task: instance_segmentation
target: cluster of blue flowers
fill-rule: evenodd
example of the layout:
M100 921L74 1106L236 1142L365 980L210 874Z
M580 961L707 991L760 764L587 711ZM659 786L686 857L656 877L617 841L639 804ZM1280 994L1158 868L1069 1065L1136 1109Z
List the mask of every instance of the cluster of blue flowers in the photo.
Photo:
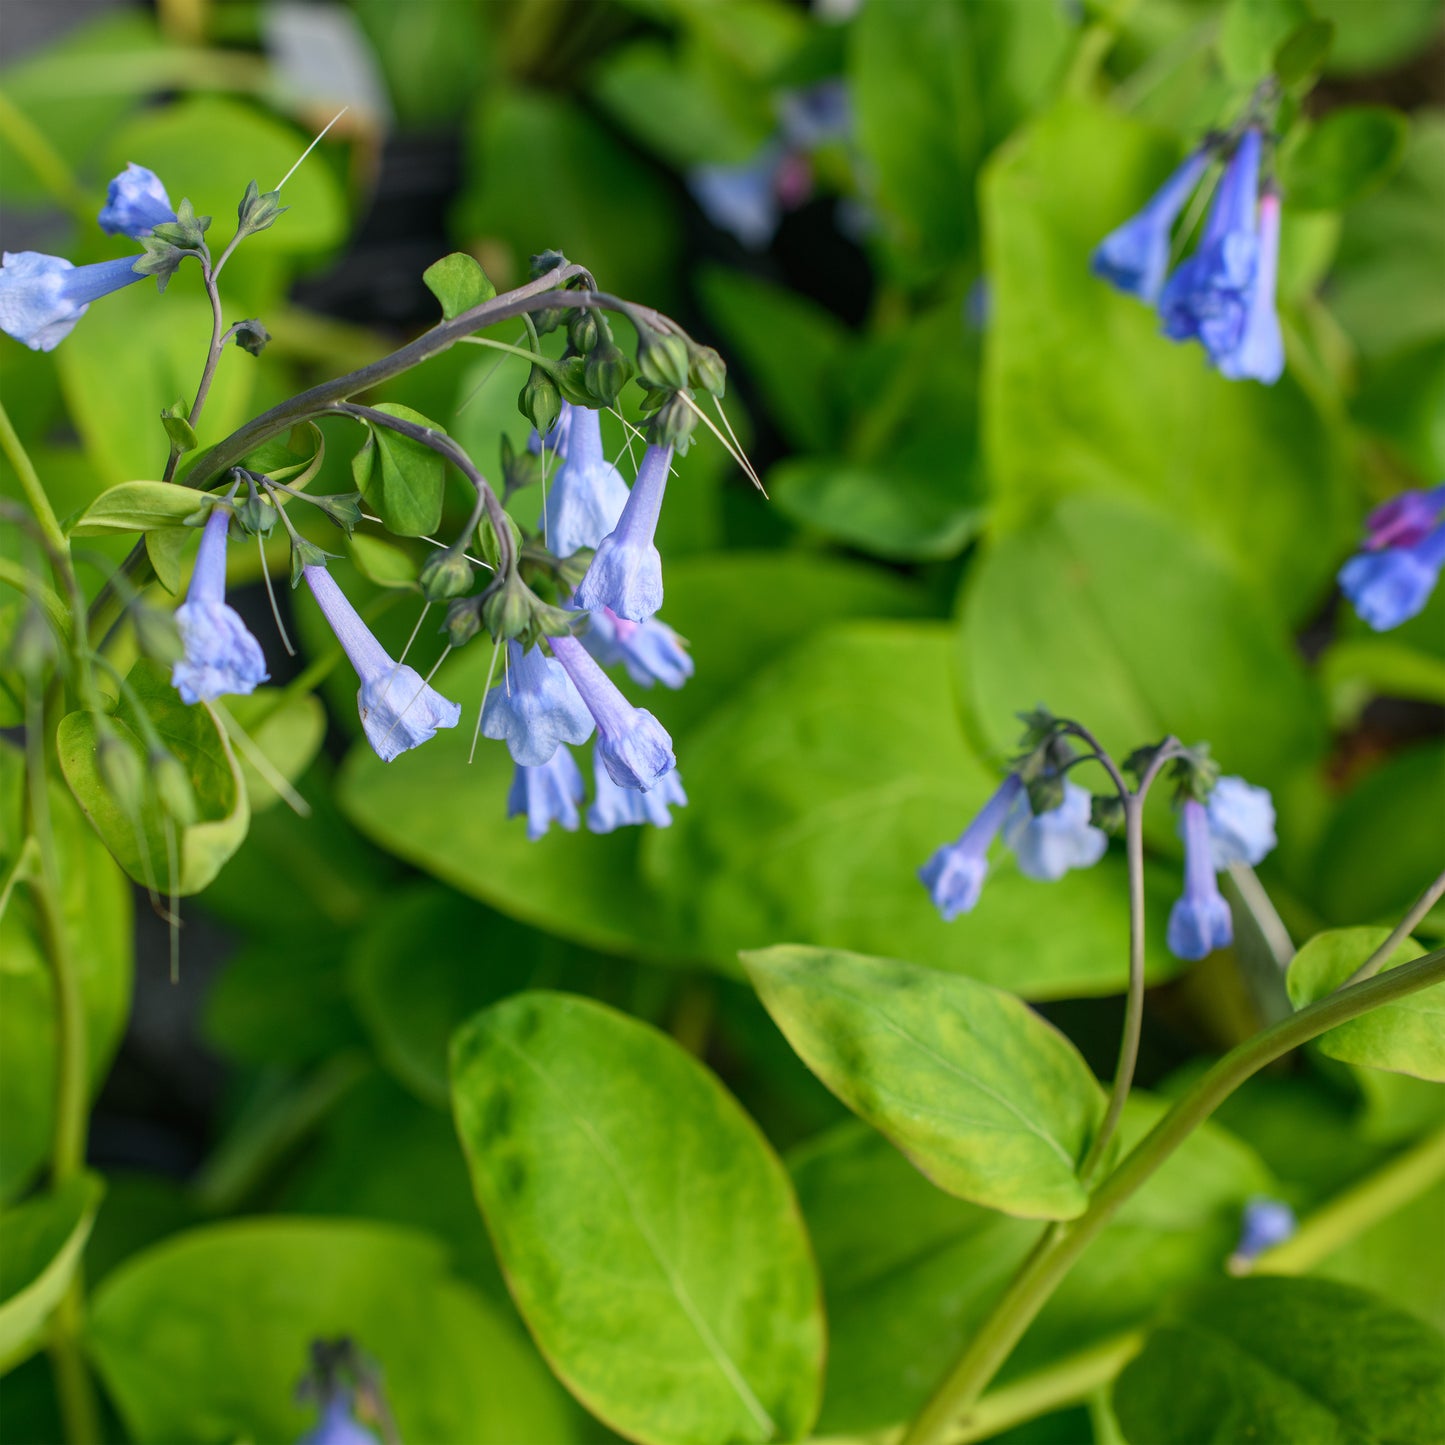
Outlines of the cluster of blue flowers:
M1012 771L957 840L940 847L918 873L944 920L950 921L978 904L988 870L988 850L1000 832L1023 875L1039 881L1056 881L1070 870L1096 864L1107 849L1107 835L1091 821L1093 800L1086 788L1064 781L1062 802L1051 809L1035 812L1022 775ZM1171 910L1167 943L1176 956L1194 961L1233 941L1231 913L1218 887L1217 874L1235 864L1257 865L1275 846L1275 814L1269 792L1236 777L1219 778L1203 803L1189 797L1180 804L1180 826L1185 848L1184 891Z
M1212 138L1187 158L1138 214L1107 236L1095 250L1091 263L1094 273L1121 290L1158 307L1165 335L1176 341L1199 340L1211 364L1226 378L1275 383L1284 370L1284 351L1275 300L1280 234L1280 195L1272 178L1261 183L1261 163L1265 137L1259 126L1250 123L1234 141ZM1195 252L1169 272L1174 224L1206 174L1216 153L1227 152L1227 160Z
M147 273L134 269L141 257L116 259L78 267L62 257L36 252L4 253L0 274L0 329L36 351L51 351L72 331L92 302L138 281ZM109 183L106 203L97 217L103 231L139 239L149 236L157 225L176 222L177 217L162 182L152 171L132 163Z
M509 642L509 669L483 705L482 730L487 737L505 741L516 766L508 807L510 816L525 816L529 838L542 838L554 822L568 831L578 829L585 792L583 774L568 748L597 735L593 753L594 795L585 815L588 829L599 834L632 824L669 825L671 807L687 803L668 733L649 711L632 706L602 669L620 664L640 686L681 687L693 673L693 663L675 632L655 616L663 601L663 578L655 534L672 460L671 446L648 445L631 489L603 453L599 413L565 402L547 448L563 459L538 521L552 553L564 559L587 547L595 553L570 602L588 621L580 635L550 638L550 654Z
M1338 576L1340 586L1360 617L1375 631L1388 631L1420 613L1429 601L1445 564L1445 483L1431 489L1406 491L1369 514L1362 550L1345 563Z
M566 452L541 520L559 556L596 549L573 600L582 634L550 637L544 646L508 642L508 667L485 701L480 725L485 737L505 741L516 765L508 816L525 816L529 838L541 838L553 823L575 831L585 793L582 773L569 750L596 735L593 760L594 796L586 815L588 829L602 834L628 824L669 825L671 807L686 804L670 737L651 712L631 705L603 669L618 664L641 686L681 687L694 668L678 634L653 615L662 600L662 570L654 534L671 462L671 447L648 446L632 489L603 455L599 414L591 409L567 405L554 439ZM323 564L302 565L301 575L359 677L358 705L365 736L384 762L459 724L461 708L431 687L412 667L394 660L366 625ZM268 677L260 644L224 600L229 504L217 500L207 520L186 600L176 613L185 655L174 665L172 681L188 704L251 691Z

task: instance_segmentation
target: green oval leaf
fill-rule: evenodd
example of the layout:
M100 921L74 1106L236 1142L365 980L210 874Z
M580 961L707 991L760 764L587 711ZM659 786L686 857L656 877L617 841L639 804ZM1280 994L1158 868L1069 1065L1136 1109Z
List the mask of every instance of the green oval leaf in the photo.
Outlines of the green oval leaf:
M57 749L62 772L77 801L117 861L138 884L163 893L173 885L179 897L197 893L209 883L245 839L251 816L243 774L224 730L208 704L184 705L163 665L141 658L131 670L127 680L161 740L186 771L197 803L198 823L177 830L175 879L167 839L167 820L154 793L148 789L137 816L124 811L104 784L97 767L98 717L82 710L63 717L57 731ZM120 740L134 751L143 777L149 772L148 752L129 700L123 700L108 723Z
M468 253L456 252L443 257L425 270L422 279L429 289L442 305L444 319L449 320L496 295L496 290L478 261Z
M425 536L435 531L441 520L446 462L438 453L417 441L381 426L367 425L367 438L352 460L352 473L356 486L391 531L402 536ZM373 409L429 428L441 434L444 430L425 416L404 405L384 402Z
M134 1257L107 1277L94 1300L87 1343L131 1438L142 1440L294 1440L314 1424L315 1407L297 1402L296 1391L313 1340L348 1336L378 1365L400 1437L408 1441L465 1441L483 1445L515 1445L519 1441L569 1442L574 1436L565 1400L515 1331L474 1290L449 1278L443 1246L415 1231L333 1218L301 1220L275 1217L212 1226L181 1233Z
M0 1214L0 1235L4 1240L4 1249L0 1251L0 1373L13 1367L40 1346L43 1326L73 1277L105 1189L99 1177L87 1174L72 1178L53 1193L37 1196Z
M1349 106L1332 111L1304 133L1300 141L1285 148L1279 160L1286 205L1304 210L1344 208L1384 183L1395 170L1404 156L1408 135L1408 122L1403 114L1384 106Z
M1384 1005L1328 1031L1316 1041L1320 1051L1345 1062L1445 1083L1445 984L1437 984L1407 997ZM1298 1009L1314 1002L1340 986L1388 937L1388 928L1355 928L1324 932L1307 941L1290 963L1287 982L1290 999ZM1395 968L1425 952L1412 940L1405 940L1385 962L1384 969Z
M118 533L147 532L154 529L175 527L207 506L205 496L194 489L173 483L154 481L130 481L107 489L69 526L69 535L76 537L99 536Z
M352 535L348 543L352 560L362 575L377 585L390 589L418 591L418 568L410 556L400 548L387 541L359 532Z
M1151 1331L1142 1354L1123 1371L1114 1389L1114 1406L1127 1440L1143 1445L1195 1445L1201 1441L1393 1442L1438 1440L1445 1436L1445 1338L1422 1322L1360 1290L1323 1280L1262 1277L1214 1284L1189 1295Z
M663 1034L583 997L531 991L482 1012L457 1032L452 1047L452 1102L474 1185L512 1294L539 1345L565 1384L603 1421L635 1441L674 1445L801 1439L816 1416L822 1374L823 1322L815 1268L788 1177L754 1124L707 1070Z
M1102 1113L1103 1093L1071 1041L1013 995L974 980L891 960L819 948L782 946L743 954L743 962L765 1006L803 1060L845 1104L891 1139L940 1189L985 1206L1025 1217L1067 1219L1084 1212L1088 1194L1076 1174Z

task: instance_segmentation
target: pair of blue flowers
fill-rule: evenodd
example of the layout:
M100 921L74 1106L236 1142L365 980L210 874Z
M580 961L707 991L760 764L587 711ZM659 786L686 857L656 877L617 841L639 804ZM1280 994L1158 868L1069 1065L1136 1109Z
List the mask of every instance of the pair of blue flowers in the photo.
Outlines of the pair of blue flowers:
M668 826L671 807L686 803L669 735L651 713L630 704L602 668L620 663L638 684L680 687L693 672L692 662L674 631L650 615L662 599L661 566L654 535L671 459L671 448L650 447L631 490L603 455L598 413L572 406L567 413L567 456L545 505L545 524L561 556L585 546L597 549L573 601L590 621L582 640L569 635L549 639L550 654L510 642L506 674L485 700L481 725L486 737L505 740L517 766L509 799L509 816L525 815L529 837L540 838L553 823L576 830L585 789L580 770L566 746L583 744L597 731L594 755L595 796L586 820L594 833L640 823ZM437 692L414 669L390 657L323 565L307 565L301 574L359 677L358 705L365 736L386 762L460 721L460 707ZM184 654L173 668L173 682L187 703L251 692L268 677L260 645L224 598L229 508L217 503L205 524L187 599L175 612Z
M1211 141L1198 149L1179 166L1143 210L1105 238L1092 255L1092 271L1118 288L1158 307L1165 335L1176 341L1199 340L1211 364L1226 378L1275 383L1284 370L1284 351L1275 301L1280 235L1280 196L1272 180L1260 185L1263 136L1258 126L1246 126L1229 155L1195 252L1170 272L1171 240L1176 222L1210 167L1220 143Z
M1390 630L1420 613L1429 601L1445 564L1445 483L1431 489L1406 491L1373 511L1368 517L1362 550L1343 565L1338 576L1339 585L1361 618L1375 631Z
M137 258L123 258L78 267L58 256L28 251L4 254L0 274L0 329L36 351L52 351L72 330L93 302L144 278L134 269ZM106 201L97 218L103 231L139 239L151 234L154 227L178 219L163 184L151 170L132 164L110 182Z
M552 638L550 655L509 642L509 673L485 700L481 727L487 737L505 741L516 765L507 814L525 816L529 838L541 838L554 822L569 831L578 829L585 792L582 772L569 750L598 732L593 754L594 797L585 815L588 829L601 834L631 824L670 825L670 808L687 803L667 731L648 710L631 707L602 669L620 663L638 685L680 688L692 674L693 664L674 631L654 616L663 601L662 569L654 537L671 464L671 447L648 446L631 490L603 453L598 412L566 403L550 439L550 450L564 457L539 519L550 550L563 559L586 547L596 551L571 603L589 617L582 635Z
M1034 814L1024 782L1011 772L959 839L938 849L918 873L939 911L948 922L977 905L988 872L988 849L1000 831L1024 875L1040 881L1056 881L1071 869L1092 866L1106 851L1108 837L1091 822L1091 795L1081 786L1065 782L1063 803L1051 810ZM1170 912L1167 944L1176 956L1194 961L1233 941L1230 911L1218 887L1217 874L1235 864L1258 864L1275 845L1275 813L1269 792L1235 777L1219 778L1205 804L1189 798L1180 808L1180 826L1185 848L1184 891Z

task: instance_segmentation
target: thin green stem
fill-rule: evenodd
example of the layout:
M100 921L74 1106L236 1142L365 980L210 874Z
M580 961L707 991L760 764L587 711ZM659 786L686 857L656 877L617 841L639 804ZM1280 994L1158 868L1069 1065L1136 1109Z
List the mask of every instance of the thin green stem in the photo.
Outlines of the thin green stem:
M992 1312L903 1436L903 1445L941 1445L958 1422L967 1423L969 1411L1061 1281L1121 1206L1225 1099L1256 1072L1327 1030L1369 1011L1445 980L1445 949L1440 949L1376 977L1333 993L1243 1043L1215 1063L1140 1142L1098 1189L1083 1216L1059 1226L1052 1247L1037 1251L1026 1261Z
M0 444L17 475L23 491L37 523L50 547L64 555L69 555L69 542L60 524L28 453L19 439L4 405L0 402Z
M469 336L462 338L464 343L481 346L526 359L530 363L540 367L550 375L555 375L560 369L559 364L541 353L490 338Z
M1427 887L1404 917L1383 942L1345 982L1346 987L1374 976L1426 916L1445 893L1445 870Z
M198 425L214 376L224 344L224 326L223 313L216 278L224 261L235 246L238 237L234 237L218 262L212 267L208 251L203 252L201 259L205 289L212 308L212 330L210 342L200 381L187 418L193 429ZM182 453L173 442L162 479L167 482L172 481Z
M94 1385L79 1342L84 1322L84 1289L80 1269L51 1316L51 1332L47 1349L51 1366L66 1445L101 1445L104 1437Z

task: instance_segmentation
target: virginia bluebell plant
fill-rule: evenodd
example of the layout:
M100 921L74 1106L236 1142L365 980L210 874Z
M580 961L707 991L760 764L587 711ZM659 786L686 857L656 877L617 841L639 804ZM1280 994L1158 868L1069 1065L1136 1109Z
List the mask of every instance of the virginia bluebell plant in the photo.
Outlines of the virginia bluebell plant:
M1423 611L1437 585L1445 559L1445 483L1431 489L1407 491L1369 514L1362 550L1346 562L1339 572L1339 585L1363 621L1376 631L1391 630Z
M1242 1215L1238 1242L1228 1262L1230 1273L1245 1274L1257 1259L1268 1250L1286 1242L1297 1232L1298 1224L1294 1211L1282 1200L1262 1196L1248 1200Z
M1214 368L1230 380L1251 379L1272 385L1284 369L1283 341L1275 303L1281 216L1279 186L1269 173L1261 180L1268 135L1253 114L1230 136L1212 136L1180 165L1140 212L1104 238L1090 260L1094 273L1121 290L1159 308L1164 334L1175 341L1198 340ZM1224 160L1223 170L1195 251L1169 271L1176 221L1216 158Z

